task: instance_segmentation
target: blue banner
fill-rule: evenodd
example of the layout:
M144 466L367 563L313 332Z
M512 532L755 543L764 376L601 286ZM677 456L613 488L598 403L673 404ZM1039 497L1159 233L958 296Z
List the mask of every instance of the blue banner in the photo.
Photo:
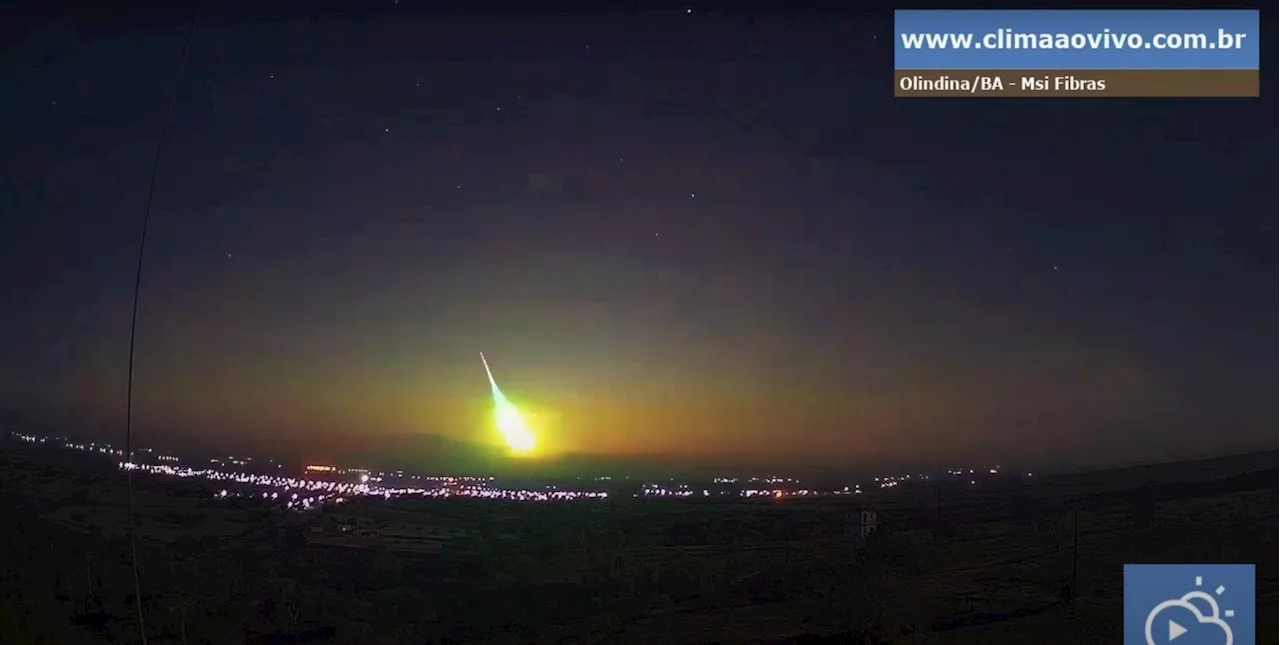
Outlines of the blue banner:
M1260 57L1259 11L1252 10L895 10L895 70L1258 70Z
M1123 568L1123 645L1174 644L1178 645L1215 644L1255 645L1257 572L1254 564L1125 564Z

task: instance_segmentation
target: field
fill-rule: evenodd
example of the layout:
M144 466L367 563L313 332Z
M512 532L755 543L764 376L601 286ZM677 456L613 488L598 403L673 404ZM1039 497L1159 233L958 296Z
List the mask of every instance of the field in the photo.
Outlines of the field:
M139 578L149 643L345 643L520 642L616 643L801 642L801 638L890 643L1120 642L1121 565L1127 562L1257 562L1260 642L1277 642L1277 454L1137 468L987 487L899 487L878 493L830 500L691 501L615 500L543 505L460 500L359 502L309 514L282 513L253 500L217 499L196 484L138 477L136 483ZM63 643L138 642L123 476L109 465L81 453L0 445L0 501L8 519L0 527L6 559L0 578L0 643ZM855 536L856 512L866 507L878 511L881 527L867 541ZM374 537L344 538L343 527L365 527Z

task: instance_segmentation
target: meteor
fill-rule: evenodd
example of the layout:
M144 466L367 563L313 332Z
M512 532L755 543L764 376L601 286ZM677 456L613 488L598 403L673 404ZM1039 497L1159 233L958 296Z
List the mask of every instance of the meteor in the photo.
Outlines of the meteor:
M494 402L495 424L499 432L510 450L517 454L529 454L536 446L536 438L528 427L523 417L515 405L510 402L501 391L482 352L480 354L489 381Z
M483 352L480 352L480 356L486 372L489 381L494 392L498 392L499 390L486 359L485 358Z

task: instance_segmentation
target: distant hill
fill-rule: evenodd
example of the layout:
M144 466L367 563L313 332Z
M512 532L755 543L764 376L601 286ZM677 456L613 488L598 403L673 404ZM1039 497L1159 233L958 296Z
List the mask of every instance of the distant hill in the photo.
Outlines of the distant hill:
M322 446L308 446L302 443L280 443L262 440L230 439L213 443L207 438L169 439L153 445L147 438L160 434L172 438L176 433L135 430L135 446L153 448L193 459L208 457L234 455L273 458L285 463L339 463L346 466L409 470L423 473L555 477L592 476L623 473L650 474L662 463L651 460L628 461L584 455L573 455L525 460L510 459L500 447L430 434L394 434L356 435L325 440ZM116 446L124 443L123 424L109 432L84 425L54 424L34 419L32 415L8 408L0 408L0 431L49 436L61 436L84 441L106 441Z
M135 447L151 447L191 458L234 455L273 458L285 464L336 463L346 466L440 474L551 478L593 477L603 475L614 477L676 477L699 478L754 475L800 476L808 483L836 484L867 474L855 466L795 467L805 472L774 472L765 463L749 464L737 460L669 455L619 456L571 454L525 460L510 458L500 447L430 434L377 434L327 438L313 446L302 443L278 443L245 439L171 439L154 446L147 437L177 437L179 432L136 432ZM1274 467L1280 454L1273 450L1237 455L1104 469L1074 468L1082 479L1093 480L1108 473L1139 486L1145 480L1204 479L1210 471L1248 472ZM123 423L108 428L49 422L14 409L0 407L0 430L123 444ZM1074 475L1060 472L1052 477L1058 481L1070 481ZM1037 471L1037 475L1048 477L1052 473Z
M47 423L36 421L24 414L14 410L0 408L0 431L21 433L46 436L62 436L68 434L67 429L56 427Z
M631 459L587 454L569 454L529 459L512 459L500 447L427 434L411 435L388 435L361 438L360 443L336 452L332 459L347 464L368 463L380 467L446 474L479 474L514 477L569 477L610 475L618 477L662 474L675 476L689 471L668 460L656 457Z
M342 446L323 451L314 458L355 466L362 464L388 469L402 469L420 472L438 472L442 474L479 474L485 467L501 455L491 447L471 442L467 442L437 435L421 434L412 435L398 434L381 434L360 437L358 441L341 442Z
M1213 481L1226 477L1277 469L1280 450L1264 451L1197 459L1143 464L1049 476L1041 480L1056 485L1077 485L1086 486L1104 483L1109 487L1122 488L1174 481L1187 483Z

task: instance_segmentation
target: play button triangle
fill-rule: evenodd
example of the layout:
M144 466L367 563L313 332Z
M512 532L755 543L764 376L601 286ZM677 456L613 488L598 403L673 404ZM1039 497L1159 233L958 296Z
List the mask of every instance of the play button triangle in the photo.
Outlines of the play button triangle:
M1178 638L1187 633L1186 629L1178 623L1172 620L1168 620L1168 641L1173 641Z

